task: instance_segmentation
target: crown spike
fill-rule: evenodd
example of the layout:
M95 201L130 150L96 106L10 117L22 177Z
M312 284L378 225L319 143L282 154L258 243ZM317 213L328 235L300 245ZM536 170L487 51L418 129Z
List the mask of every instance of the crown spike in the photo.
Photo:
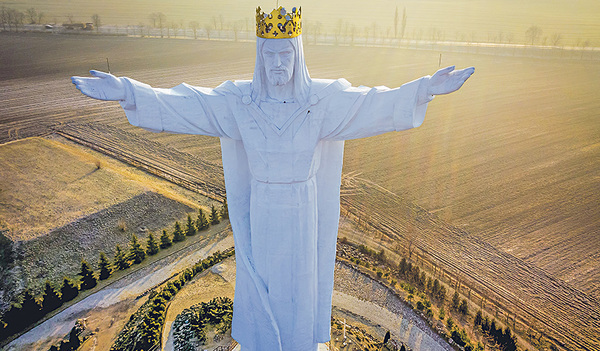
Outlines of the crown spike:
M301 18L301 7L299 8L293 7L291 12L287 12L285 8L278 6L277 8L268 13L263 12L261 8L257 6L256 13L256 33L258 37L269 39L280 39L297 37L302 33Z

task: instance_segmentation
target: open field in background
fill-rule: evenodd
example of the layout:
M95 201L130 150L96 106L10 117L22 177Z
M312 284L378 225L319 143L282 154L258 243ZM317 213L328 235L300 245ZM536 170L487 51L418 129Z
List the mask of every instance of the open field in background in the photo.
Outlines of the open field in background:
M426 123L416 130L347 142L344 172L373 182L393 192L398 201L411 203L423 209L425 216L458 230L456 239L462 248L460 234L494 252L495 262L483 251L467 249L451 263L472 271L478 262L483 268L494 262L503 275L494 270L478 269L478 279L489 282L506 297L513 296L515 283L539 282L540 288L521 291L535 300L528 308L537 308L545 318L555 314L558 333L566 335L593 318L576 309L598 310L600 290L600 217L597 208L600 198L600 139L599 111L600 65L594 62L451 53L443 53L443 65L476 66L476 73L459 93L438 97L430 104ZM0 73L0 139L4 142L24 135L44 133L51 124L63 122L93 122L118 128L143 138L189 153L198 158L220 164L219 139L193 136L152 134L128 125L118 104L94 101L83 96L70 85L69 75L85 75L88 68L104 69L106 55L111 57L111 70L118 75L126 75L159 87L170 87L184 81L190 84L213 87L228 79L250 79L254 64L254 43L244 43L97 37L84 40L78 36L0 35L0 41L7 49L1 59L10 68ZM308 45L305 49L311 76L322 78L346 77L353 84L396 86L438 69L439 52L383 48L358 48ZM361 210L368 211L368 218L394 219L396 213L372 199L363 203ZM415 219L398 216L394 222L395 233L405 240L416 231ZM443 256L452 255L442 233L420 247ZM571 334L589 335L590 330L582 327ZM55 45L66 49L61 60ZM503 267L520 268L518 275ZM569 309L560 309L560 303L569 304ZM48 51L49 55L35 55L31 53Z
M333 0L328 1L306 0L300 2L288 1L279 3L289 9L294 6L302 6L305 33L311 35L316 32L323 34L348 33L354 30L357 36L383 37L393 35L395 10L397 6L401 24L404 7L407 17L405 33L409 38L430 38L434 36L444 40L511 42L523 43L527 41L525 31L534 24L544 31L537 42L549 45L554 34L560 34L562 38L558 45L578 46L587 41L587 46L600 46L600 31L597 24L600 13L600 2L593 0L532 0L524 2L517 0L457 0L453 1L425 0L387 0L357 1ZM161 12L166 16L166 26L189 27L190 21L197 21L201 27L231 28L235 25L242 30L253 30L255 9L258 5L268 11L276 6L276 1L227 0L218 2L189 0L170 2L155 0L137 0L124 2L116 0L93 1L79 0L1 0L0 5L24 11L31 6L45 14L45 23L67 23L71 15L74 22L90 22L93 14L99 14L103 24L125 26L150 25L149 14Z

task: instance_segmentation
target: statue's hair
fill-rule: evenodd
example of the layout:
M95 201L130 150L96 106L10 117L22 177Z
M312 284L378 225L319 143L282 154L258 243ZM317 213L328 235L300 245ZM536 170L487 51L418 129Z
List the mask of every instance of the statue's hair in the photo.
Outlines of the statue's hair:
M302 42L302 36L283 39L266 39L257 37L256 54L256 61L252 84L252 98L256 103L265 98L267 92L263 84L269 84L266 76L265 67L262 56L262 50L264 43L268 40L288 40L292 45L295 52L294 65L294 69L292 77L293 81L293 91L294 97L301 105L307 102L311 83L311 79L305 61Z

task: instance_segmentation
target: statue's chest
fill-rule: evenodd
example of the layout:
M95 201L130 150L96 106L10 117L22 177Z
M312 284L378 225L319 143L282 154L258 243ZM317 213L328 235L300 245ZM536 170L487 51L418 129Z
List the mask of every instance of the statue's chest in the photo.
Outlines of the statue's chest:
M246 149L249 152L290 154L312 152L318 143L321 126L320 119L312 117L318 115L308 107L300 107L296 104L271 104L267 106L261 103L261 109L257 106L250 106L237 116L239 130Z

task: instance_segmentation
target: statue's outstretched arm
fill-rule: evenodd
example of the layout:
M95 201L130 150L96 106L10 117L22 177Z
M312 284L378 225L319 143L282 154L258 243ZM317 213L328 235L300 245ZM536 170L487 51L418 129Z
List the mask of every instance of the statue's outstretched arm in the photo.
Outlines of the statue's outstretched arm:
M474 67L471 67L459 70L455 70L455 66L450 66L439 70L429 79L428 94L431 95L442 95L451 93L460 89L465 82L474 72Z
M89 73L94 77L81 77L75 76L71 78L72 83L85 95L100 100L117 101L126 99L126 90L125 83L119 78L109 73L93 70Z

